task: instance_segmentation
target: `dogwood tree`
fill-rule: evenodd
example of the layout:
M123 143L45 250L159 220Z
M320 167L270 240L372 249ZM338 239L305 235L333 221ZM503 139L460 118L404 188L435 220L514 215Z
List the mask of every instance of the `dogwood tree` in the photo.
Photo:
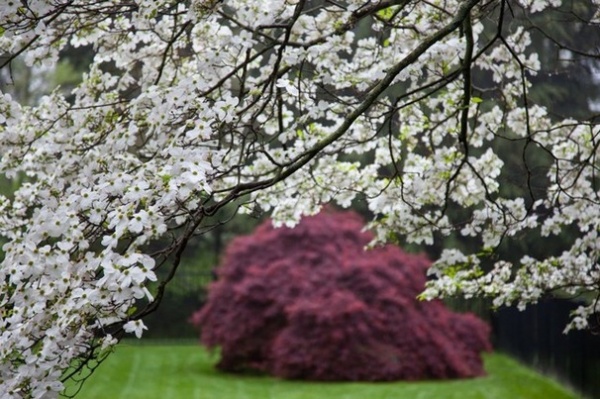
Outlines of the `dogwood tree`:
M562 0L192 0L183 2L167 0L32 0L3 2L0 8L0 70L10 80L17 57L28 65L52 69L67 48L93 49L94 58L82 81L70 94L56 88L33 104L22 104L7 92L0 95L0 169L7 178L22 182L14 193L0 197L0 234L4 240L0 282L0 395L4 398L50 398L58 396L66 382L96 360L101 360L124 332L142 336L144 316L156 308L190 238L213 226L212 216L227 204L244 202L243 211L269 210L278 223L293 225L303 215L316 213L322 204L333 202L345 208L360 197L374 214L372 226L380 243L400 235L410 242L428 244L438 237L456 235L478 239L479 249L471 253L448 247L431 269L432 279L422 297L459 294L490 296L498 306L536 302L545 292L561 289L572 294L599 291L600 213L596 153L600 142L598 126L592 122L554 117L530 98L531 79L541 68L538 55L531 48L531 32L512 22L517 9L530 16L560 7ZM494 249L525 234L555 235L575 226L579 232L565 252L540 259L526 256L514 263L497 256ZM501 183L504 161L497 144L514 145L521 159L526 183L518 195L503 193ZM535 181L529 153L536 150L550 158L542 183ZM593 301L579 308L568 328L585 328L598 305ZM582 14L567 10L581 24L598 24L598 0L590 0ZM168 277L152 286L157 268L168 268ZM598 56L571 49L584 58Z

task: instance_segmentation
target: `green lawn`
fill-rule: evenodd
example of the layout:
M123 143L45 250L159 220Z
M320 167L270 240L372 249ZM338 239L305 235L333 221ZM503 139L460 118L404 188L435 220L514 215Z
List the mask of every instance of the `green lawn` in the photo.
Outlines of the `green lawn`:
M160 346L152 345L126 345L122 344L86 383L77 397L83 399L377 399L574 399L578 397L551 380L545 378L505 356L496 354L486 356L486 368L489 375L479 379L452 381L373 383L328 383L285 381L261 376L235 375L219 373L212 366L215 358L197 346L185 345Z

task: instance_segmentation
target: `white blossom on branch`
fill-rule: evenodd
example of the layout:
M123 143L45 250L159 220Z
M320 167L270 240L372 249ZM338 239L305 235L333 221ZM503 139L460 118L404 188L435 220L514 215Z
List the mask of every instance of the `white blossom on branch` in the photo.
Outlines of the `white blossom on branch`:
M542 66L529 31L514 23L515 10L536 16L562 6L561 0L474 0L452 1L390 0L310 0L136 1L35 0L0 6L0 76L10 78L15 61L51 68L72 49L87 49L94 55L81 83L69 94L56 87L31 105L7 92L0 94L0 172L19 187L0 196L0 235L4 241L0 280L0 397L5 398L54 398L64 389L64 383L103 357L125 332L142 337L144 316L156 309L191 237L213 223L212 216L229 203L252 202L245 208L271 211L276 223L290 225L329 202L346 207L364 200L374 216L372 225L379 243L402 236L409 242L429 245L448 235L478 240L476 252L447 247L429 272L433 276L422 298L461 294L490 296L497 306L534 303L549 292L597 293L600 287L600 203L597 155L600 129L593 121L559 117L529 96ZM528 255L517 261L497 259L496 248L527 233L547 238L575 227L580 234L563 253L537 259ZM522 162L525 184L516 191L504 190L502 181L515 153ZM568 328L585 328L599 304L590 300L575 313ZM528 153L534 150L550 160L538 185ZM588 25L598 24L599 0L589 0ZM167 269L167 278L156 282L158 268ZM579 53L591 61L598 55Z

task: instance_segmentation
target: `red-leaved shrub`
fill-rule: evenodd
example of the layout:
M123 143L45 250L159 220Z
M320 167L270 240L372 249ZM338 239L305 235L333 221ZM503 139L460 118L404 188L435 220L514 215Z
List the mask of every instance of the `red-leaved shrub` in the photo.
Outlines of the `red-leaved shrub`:
M209 287L208 301L202 309L192 315L191 322L200 330L202 343L209 347L220 347L221 357L218 367L229 372L250 369L261 370L282 378L327 380L405 380L472 377L484 374L480 352L491 349L488 326L472 314L457 314L450 311L439 301L421 302L415 298L424 289L426 268L430 262L423 256L410 255L392 244L365 251L364 247L372 238L371 233L363 232L363 221L356 213L326 211L316 216L306 218L295 228L273 228L270 220L259 226L253 234L232 241L218 270L218 280Z

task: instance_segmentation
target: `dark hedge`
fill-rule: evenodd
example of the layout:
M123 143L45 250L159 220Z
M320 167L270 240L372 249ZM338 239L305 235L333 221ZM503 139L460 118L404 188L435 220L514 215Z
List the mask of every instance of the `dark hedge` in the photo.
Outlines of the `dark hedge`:
M189 319L201 331L201 342L211 348L220 347L221 357L218 367L227 371L260 370L281 378L323 380L415 380L474 377L485 374L480 353L491 349L488 326L474 315L453 313L439 301L422 302L416 299L426 282L425 271L430 262L424 256L408 254L396 246L388 245L365 251L364 247L372 238L372 234L363 231L364 223L356 213L326 211L316 216L306 218L295 228L276 228L268 221L259 226L253 234L234 239L228 247L218 271L218 280L210 285L207 303Z

